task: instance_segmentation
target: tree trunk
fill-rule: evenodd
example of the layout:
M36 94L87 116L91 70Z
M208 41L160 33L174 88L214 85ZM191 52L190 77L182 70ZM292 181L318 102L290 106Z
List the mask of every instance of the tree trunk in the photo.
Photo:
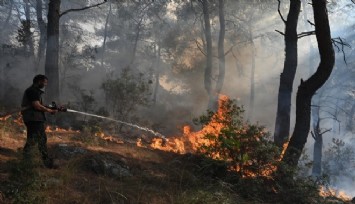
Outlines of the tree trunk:
M39 66L40 66L40 63L44 57L45 48L46 42L46 24L43 19L43 7L42 0L36 0L36 11L37 21L40 33L40 37L39 42L37 54L37 62L36 71L41 70ZM47 2L46 0L45 2Z
M218 42L218 51L219 67L218 80L217 78L216 89L213 98L213 103L212 107L215 112L218 108L218 100L219 94L220 94L224 83L225 73L225 53L224 49L225 31L225 25L224 6L224 0L219 0L219 16L220 28Z
M313 155L313 161L312 176L317 177L321 176L322 170L321 164L322 160L322 155L323 139L322 134L319 134L319 132L313 134L315 135L314 139L315 139Z
M307 139L310 128L311 99L315 93L327 80L332 72L335 60L334 51L332 45L329 23L326 5L327 1L325 0L312 0L312 3L314 15L315 30L320 58L320 63L315 73L307 80L303 82L302 80L297 92L296 103L296 121L295 128L282 160L292 167L296 167Z
M25 23L24 29L26 37L25 48L26 46L26 51L28 51L30 55L30 56L34 56L34 46L32 38L31 27L30 11L30 7L29 0L24 0L24 4L25 18L26 18Z
M104 39L102 47L101 65L102 68L103 66L103 64L105 52L106 46L107 32L108 22L111 15L112 10L112 6L110 1L109 6L109 12L106 18L106 20L104 30Z
M353 102L351 109L348 115L347 124L346 126L348 131L352 132L354 129L353 125L354 125L355 109L355 103Z
M278 101L276 121L275 124L274 141L277 146L282 147L287 140L289 136L290 128L290 119L291 103L293 82L294 80L297 67L297 60L298 56L297 49L297 44L298 40L297 35L297 24L300 11L300 7L301 3L300 0L290 0L290 6L289 13L287 18L285 32L285 55L284 68L281 74L280 78L280 82L278 96Z
M307 43L309 46L308 62L309 68L309 76L311 76L316 70L315 71L315 66L313 66L315 63L314 57L312 55L314 48L311 39L311 37L307 37ZM303 7L302 11L304 15L303 14L304 20L304 22L306 30L310 31L312 28L309 22L308 21L308 15L309 9L307 9L306 5L308 5L308 4L307 0L303 0L302 3Z
M49 80L47 88L47 92L46 99L48 100L57 101L60 99L59 90L59 68L58 64L59 52L59 28L60 6L60 0L50 0L49 3L48 14L47 37L46 61L45 64L45 73Z
M250 96L249 103L248 120L250 120L251 121L254 114L254 110L255 92L255 54L256 56L255 46L253 40L252 31L250 27L250 37L252 49L250 50L252 51L251 54L252 59L251 68L250 85Z
M140 35L142 22L143 20L143 15L137 25L137 29L135 39L133 46L133 48L130 61L129 64L130 67L134 62L136 57L137 48Z
M157 99L157 95L159 90L160 84L159 80L160 76L160 67L161 51L161 47L159 43L158 47L158 51L156 57L157 57L156 59L156 63L155 80L155 86L153 96L153 103L155 106Z
M10 0L10 5L8 14L2 27L3 27L0 32L1 36L3 36L3 33L7 28L9 24L10 19L12 15L12 11L14 3L13 0Z
M208 1L209 0L202 0L203 12L205 28L205 37L207 49L206 64L204 78L204 86L207 93L209 97L209 99L211 98L211 94L212 90L211 91L212 83L211 79L212 75L212 46L211 27L210 22L209 11L208 6L209 8ZM211 105L210 103L209 106ZM212 107L207 107L210 108Z
M318 98L317 96L318 100L313 100L317 102L314 103L314 105L311 110L312 112L312 121L313 131L312 136L314 139L315 140L313 154L313 159L312 176L319 177L321 174L321 167L322 153L323 139L321 134L320 133L320 125L319 110L320 112L319 96Z

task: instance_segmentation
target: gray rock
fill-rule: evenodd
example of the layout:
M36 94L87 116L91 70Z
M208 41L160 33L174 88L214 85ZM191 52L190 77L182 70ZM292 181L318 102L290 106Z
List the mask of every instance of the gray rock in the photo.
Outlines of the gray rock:
M92 157L85 161L85 168L99 175L104 175L116 178L130 177L132 175L130 171L128 166L127 166L121 161L108 156L104 156L100 155L96 156Z

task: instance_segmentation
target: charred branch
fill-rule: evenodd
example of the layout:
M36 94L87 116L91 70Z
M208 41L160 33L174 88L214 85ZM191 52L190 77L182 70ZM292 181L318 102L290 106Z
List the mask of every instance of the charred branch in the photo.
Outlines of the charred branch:
M195 42L197 46L197 47L204 56L208 56L207 55L201 47L199 42L196 40Z
M100 6L101 5L106 3L107 1L108 0L104 0L103 2L93 5L88 6L81 8L73 9L69 9L63 12L58 16L61 17L62 17L62 16L71 12L80 11L86 10L91 8Z
M300 38L312 35L315 35L315 31L309 31L307 32L303 32L297 35L297 38L300 39Z
M310 25L315 26L315 24L309 20L306 21L310 24Z
M275 30L275 31L284 36L285 36L285 33L282 32L278 30Z
M286 24L286 20L284 18L280 10L281 2L282 1L278 0L278 12L282 21Z

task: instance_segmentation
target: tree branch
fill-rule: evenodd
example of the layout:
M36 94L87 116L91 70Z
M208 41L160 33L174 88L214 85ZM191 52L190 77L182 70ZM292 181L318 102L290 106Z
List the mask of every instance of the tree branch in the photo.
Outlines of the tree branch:
M338 50L339 53L341 51L343 54L343 59L346 65L347 65L346 56L345 57L344 47L346 47L351 48L350 44L349 44L342 39L341 37L336 37L338 38L332 38L331 40L333 44Z
M282 15L280 9L281 2L282 1L278 0L278 12L282 21L286 24L286 21Z
M233 48L239 44L235 44L229 48L225 53L224 55L226 56L227 55L231 52L233 53Z
M328 129L324 131L321 133L318 134L322 135L323 135L323 134L332 130L332 128Z
M58 16L61 17L64 15L70 13L68 12L81 11L85 10L95 7L97 7L107 2L107 0L104 0L103 2L93 5L84 7L82 8L73 9L69 9L63 12Z
M285 34L282 32L278 30L275 30L275 31L284 36Z
M315 24L309 20L306 21L313 26L315 26Z
M307 32L303 32L297 35L297 38L300 39L300 38L312 35L315 35L315 31L309 31Z
M311 132L310 132L312 136L314 139L315 141L316 139L316 138L312 130Z
M198 48L204 56L208 56L206 54L200 46L199 42L196 40L195 42Z

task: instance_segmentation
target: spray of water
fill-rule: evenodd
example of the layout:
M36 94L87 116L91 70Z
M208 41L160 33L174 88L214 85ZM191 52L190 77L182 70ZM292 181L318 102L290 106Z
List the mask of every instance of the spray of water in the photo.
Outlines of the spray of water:
M100 116L101 115L92 114L84 112L82 112L70 109L67 109L67 113L68 112L76 113L89 116L94 117L100 118L112 121L119 123L136 128L144 131L149 132L155 135L156 136L163 138L161 139L166 139L165 136L160 133L154 131L148 128L139 126L135 124L130 123L118 120L113 119L108 117Z

